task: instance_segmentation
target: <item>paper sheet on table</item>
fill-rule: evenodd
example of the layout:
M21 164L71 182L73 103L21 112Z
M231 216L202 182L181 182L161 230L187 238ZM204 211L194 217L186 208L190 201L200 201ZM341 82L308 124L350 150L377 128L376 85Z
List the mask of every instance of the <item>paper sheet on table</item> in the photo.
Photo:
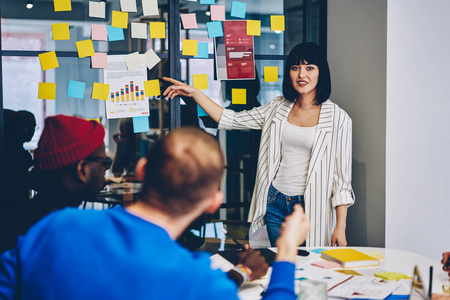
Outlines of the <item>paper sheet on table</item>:
M106 69L107 67L107 53L95 53L95 55L91 56L91 68L97 68Z
M151 22L149 23L150 33L150 38L164 38L166 37L166 33L165 31L166 27L165 26L165 22Z
M375 277L374 273L380 273L384 272L384 270L377 268L358 268L357 271L360 274L364 276L368 276Z
M82 58L91 56L95 55L94 47L91 39L87 39L89 40L85 40L76 42L76 45L78 53L79 58Z
M208 89L208 79L207 74L195 74L197 75L193 75L193 86L196 88L200 90L205 89L205 90Z
M142 0L143 16L148 16L159 15L159 11L158 4L157 0Z
M194 13L191 13L187 14L180 14L181 19L183 26L184 29L197 29L198 27L197 23L196 14Z
M149 49L145 54L145 64L150 71L156 64L158 64L161 60L157 54L155 53L153 49Z
M109 84L105 84L94 82L93 85L92 94L92 98L95 99L107 101L108 100L109 88Z
M39 99L54 100L55 100L56 92L56 83L39 82L38 97Z
M99 2L89 1L89 17L98 18L104 19L105 17L106 3L104 2Z
M70 40L70 34L69 27L69 23L53 23L52 26L52 34L53 40Z
M107 27L105 24L92 24L91 27L91 39L93 40L106 41L108 40Z
M246 11L246 3L236 1L232 1L231 14L232 17L235 17L245 19Z
M126 29L128 26L128 14L127 12L113 11L112 12L112 17L111 26L113 27Z
M124 59L128 70L134 70L140 68L144 65L144 56L139 54L139 52L134 52L132 53L124 56Z
M215 255L210 256L211 265L211 269L215 269L213 270L219 269L225 272L227 272L233 268L234 266L232 263L227 260L222 256L218 254L213 254Z
M71 11L72 9L71 4L71 0L54 0L54 8L55 12L62 11Z
M225 21L225 6L223 5L212 5L210 6L211 20L214 21Z
M147 39L148 26L147 23L140 23L132 22L131 25L131 36L132 38Z
M43 70L44 71L55 68L59 67L59 64L56 56L56 52L54 51L50 51L48 52L42 53L38 55L40 62L41 66Z
M198 42L197 40L193 40L183 39L182 44L182 55L195 56L198 54L197 48L198 44Z
M324 282L327 284L327 288L329 289L333 287L347 279L351 277L351 276L346 275L334 272L334 271L313 266L305 264L297 264L295 274L296 282L299 281L309 279L307 280L312 280Z
M123 12L137 12L137 9L136 0L120 0L121 10Z
M69 80L67 94L68 97L83 99L84 97L86 83L77 81Z
M108 39L108 41L115 41L124 40L124 33L122 28L120 28L112 27L111 25L107 25Z
M212 22L208 22L206 23L207 27L208 37L210 38L221 37L225 34L223 34L222 22L220 21L214 21Z
M241 89L233 88L232 91L232 104L246 104L246 89Z
M278 67L276 66L268 67L270 66L265 66L264 69L264 81L267 82L274 82L278 81Z
M274 31L285 31L285 19L284 15L271 15L270 18L271 26L271 30Z
M259 20L247 20L247 26L246 31L247 35L258 36L262 35L261 34L261 21Z
M148 97L161 95L159 80L157 79L153 80L144 81L144 84L145 96Z
M363 276L354 276L346 281L328 290L328 296L341 297L351 299L384 299L401 286L400 282L388 282L383 280L379 278Z
M196 58L209 58L209 52L208 54L209 48L208 43L206 42L198 42L197 47L197 55L193 57Z

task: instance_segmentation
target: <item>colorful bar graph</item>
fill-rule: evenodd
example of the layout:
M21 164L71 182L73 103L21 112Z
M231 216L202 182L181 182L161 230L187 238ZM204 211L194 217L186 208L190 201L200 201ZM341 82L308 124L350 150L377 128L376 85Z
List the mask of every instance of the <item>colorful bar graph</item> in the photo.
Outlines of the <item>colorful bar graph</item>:
M145 100L145 94L144 89L140 90L138 85L135 85L133 81L129 81L131 82L123 87L125 88L121 88L120 91L111 92L110 95L111 102L130 101L134 101Z

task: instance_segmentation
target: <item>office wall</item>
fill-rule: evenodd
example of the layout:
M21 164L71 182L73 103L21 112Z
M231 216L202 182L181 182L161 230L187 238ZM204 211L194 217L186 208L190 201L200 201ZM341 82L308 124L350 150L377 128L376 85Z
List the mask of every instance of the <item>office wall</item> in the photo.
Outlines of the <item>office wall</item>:
M383 247L385 242L385 151L386 121L386 18L387 0L329 0L328 5L328 55L332 78L332 88L331 99L346 111L353 120L353 185L356 196L356 203L349 209L347 227L347 234L348 244L354 246L366 246Z
M387 93L386 190L386 247L409 250L440 260L442 250L450 251L449 221L450 197L447 189L450 185L450 114L450 27L448 15L450 4L449 0L436 0L429 3L416 0L397 0L388 2Z

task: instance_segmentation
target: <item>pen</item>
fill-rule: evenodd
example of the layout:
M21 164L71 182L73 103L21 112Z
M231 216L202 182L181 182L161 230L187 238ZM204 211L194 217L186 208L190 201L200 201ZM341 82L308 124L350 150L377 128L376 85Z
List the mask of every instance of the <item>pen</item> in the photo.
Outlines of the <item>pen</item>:
M428 299L431 299L432 294L432 290L433 276L433 266L430 266L429 275L429 284L428 295Z
M228 233L226 229L222 228L221 229L224 233L227 236L232 239L234 243L238 245L243 251L244 251L248 250L240 243L231 235Z

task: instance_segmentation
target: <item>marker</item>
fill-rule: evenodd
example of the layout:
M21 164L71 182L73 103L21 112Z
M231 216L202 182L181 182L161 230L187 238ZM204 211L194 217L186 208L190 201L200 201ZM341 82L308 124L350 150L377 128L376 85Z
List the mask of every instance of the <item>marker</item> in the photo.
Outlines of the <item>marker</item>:
M232 239L234 243L238 245L243 251L244 251L248 250L232 236L227 232L227 230L222 227L221 229L224 233L227 236Z

